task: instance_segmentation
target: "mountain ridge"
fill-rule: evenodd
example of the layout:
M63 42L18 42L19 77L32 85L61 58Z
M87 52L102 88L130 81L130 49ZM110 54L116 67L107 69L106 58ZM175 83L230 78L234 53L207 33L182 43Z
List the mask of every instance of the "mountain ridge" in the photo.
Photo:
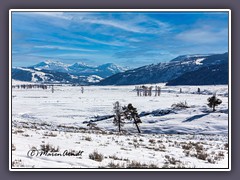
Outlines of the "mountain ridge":
M48 70L60 72L68 73L76 75L88 76L91 75L96 75L101 77L104 78L119 72L125 71L126 69L117 65L113 63L107 63L97 66L92 66L82 62L77 62L73 64L66 64L59 61L46 60L35 65L29 66L26 68L32 68L40 70Z
M142 66L134 69L126 69L111 63L107 63L97 66L91 66L81 62L77 62L73 64L67 64L57 61L46 61L27 67L12 68L12 78L17 80L30 81L45 83L68 83L88 85L131 85L157 83L167 83L167 85L195 84L214 83L226 84L228 77L228 67L225 65L228 64L228 53L224 53L220 54L208 54L202 55L198 54L192 55L182 55L175 58L168 62L164 62ZM207 76L208 73L220 78L219 81L214 80ZM215 73L215 69L219 69Z
M180 56L168 62L148 65L133 69L113 75L102 80L97 85L135 85L139 84L160 83L165 83L169 81L177 78L184 74L189 72L198 70L200 68L215 65L221 64L228 63L228 53L221 54L216 54L200 56L194 56L183 58L185 56Z
M86 64L82 62L77 62L73 64L66 64L58 61L46 60L31 66L25 67L18 67L12 68L12 78L16 80L28 81L46 83L69 83L87 85L92 84L98 82L104 78L112 75L119 72L124 71L124 68L120 67L113 63L107 63L97 66L91 66Z

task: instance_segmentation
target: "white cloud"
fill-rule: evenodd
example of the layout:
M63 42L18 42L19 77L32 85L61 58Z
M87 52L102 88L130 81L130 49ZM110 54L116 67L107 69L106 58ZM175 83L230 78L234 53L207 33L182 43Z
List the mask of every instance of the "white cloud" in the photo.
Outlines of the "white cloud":
M64 19L68 20L71 18L67 16L62 12L39 12L35 11L37 12L15 12L16 14L27 15L33 15L37 16L35 15L39 16L37 15L48 17L50 17Z
M227 29L223 29L219 31L214 31L210 29L207 29L203 28L201 29L194 29L182 32L176 35L176 37L179 41L180 40L187 42L192 42L205 44L221 42L222 41L227 40L228 36L228 32Z
M138 33L142 33L153 34L164 31L168 31L170 28L169 24L160 21L149 17L145 15L141 14L136 15L136 13L135 12L133 17L130 13L123 13L121 17L115 18L112 16L105 15L104 17L101 13L92 13L78 12L74 13L62 12L32 12L28 14L37 15L39 15L52 18L57 18L60 20L68 20L74 23L82 23L97 24L111 27L130 32ZM143 23L148 26L147 27L143 25L142 25ZM155 27L151 27L152 24ZM24 13L27 14L29 13Z
M164 31L168 31L170 28L170 26L166 23L162 22L158 20L153 19L143 15L135 16L131 16L131 14L127 15L130 17L126 18L126 16L124 19L118 18L119 19L113 18L106 18L95 16L88 16L79 18L79 21L77 21L81 23L85 23L98 24L108 26L122 30L135 33L140 33L153 34ZM142 24L144 23L145 25Z
M58 46L44 45L40 46L33 46L36 48L47 49L51 49L66 50L79 51L94 52L98 50L95 50L81 48L74 48L70 47Z
M91 38L83 36L80 36L81 38L87 40L87 41L99 44L109 45L114 46L122 46L126 45L126 44L120 41L104 41Z
M88 19L81 19L81 22L96 24L104 25L109 26L123 30L131 32L140 33L145 32L144 28L142 28L138 26L132 24L125 21L116 20L98 19L92 19L86 18Z

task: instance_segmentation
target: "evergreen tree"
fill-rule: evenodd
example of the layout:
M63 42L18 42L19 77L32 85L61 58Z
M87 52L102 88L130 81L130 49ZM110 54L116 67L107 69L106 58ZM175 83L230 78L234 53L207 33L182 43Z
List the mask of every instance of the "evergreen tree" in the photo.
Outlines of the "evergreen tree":
M200 93L200 88L198 88L197 92Z
M141 132L138 125L140 123L142 123L142 121L141 121L136 108L133 107L131 103L129 104L128 105L128 106L123 107L123 113L126 119L131 120L133 120L133 122L136 126L139 133L141 133Z
M206 104L211 108L213 108L213 111L215 111L215 107L221 104L222 102L223 101L217 98L216 99L216 95L212 95L214 96L208 98L208 102L210 103Z

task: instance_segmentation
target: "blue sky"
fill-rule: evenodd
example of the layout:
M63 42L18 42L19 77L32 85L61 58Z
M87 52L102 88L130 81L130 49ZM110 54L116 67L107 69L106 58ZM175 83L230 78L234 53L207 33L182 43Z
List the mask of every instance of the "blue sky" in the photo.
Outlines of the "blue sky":
M136 67L149 64L169 61L179 55L190 54L224 53L228 51L228 12L12 12L12 62L13 66L29 66L45 60L51 60L60 61L69 64L77 62L83 62L90 65L98 65L110 62L123 66Z

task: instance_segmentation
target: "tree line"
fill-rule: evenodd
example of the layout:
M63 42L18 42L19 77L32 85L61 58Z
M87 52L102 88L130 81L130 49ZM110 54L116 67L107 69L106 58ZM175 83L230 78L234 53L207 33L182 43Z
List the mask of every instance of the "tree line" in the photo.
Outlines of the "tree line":
M140 86L135 86L135 89L137 93L137 96L152 96L155 91L155 95L154 93L155 96L160 96L161 92L161 87L159 86L155 86L155 88L152 87L154 86L147 86L144 85Z
M52 86L54 85L50 85L36 84L24 84L20 85L13 85L12 88L21 89L46 89L54 87Z

